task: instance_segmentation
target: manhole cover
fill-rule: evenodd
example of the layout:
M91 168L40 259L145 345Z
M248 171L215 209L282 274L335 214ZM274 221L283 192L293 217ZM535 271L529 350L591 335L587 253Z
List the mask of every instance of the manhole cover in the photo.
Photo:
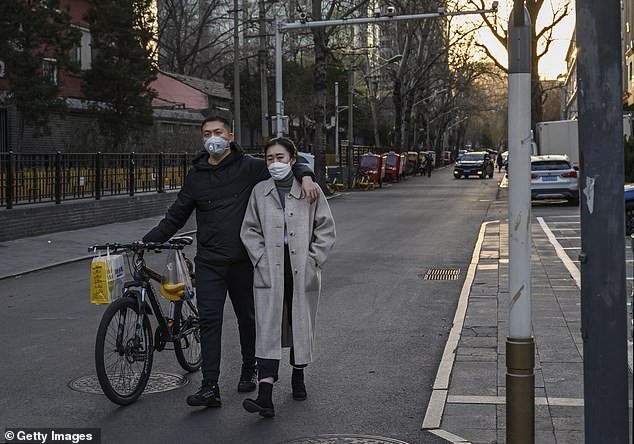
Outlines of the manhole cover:
M322 435L311 437L307 437L295 439L289 441L285 441L280 444L407 444L406 442L394 439L375 436L337 434Z
M424 276L424 280L457 280L460 274L460 268L449 268L433 267L428 269Z
M152 372L145 389L144 394L163 392L180 388L188 384L189 380L186 376L159 372ZM69 383L69 387L74 390L85 393L98 394L103 394L96 375L90 375L81 377L74 380Z

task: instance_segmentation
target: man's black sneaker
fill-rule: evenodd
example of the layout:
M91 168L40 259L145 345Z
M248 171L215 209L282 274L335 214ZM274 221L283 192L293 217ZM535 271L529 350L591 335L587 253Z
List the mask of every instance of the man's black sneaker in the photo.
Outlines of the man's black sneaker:
M306 388L304 382L304 374L303 369L298 369L294 368L292 372L291 380L292 392L292 396L294 400L303 400L307 399L307 395Z
M203 381L202 385L198 392L187 397L187 404L191 406L221 407L221 401L219 387L216 382L209 383L205 381Z
M242 369L240 378L238 386L238 392L250 392L255 390L257 385L257 370L254 368L243 368Z

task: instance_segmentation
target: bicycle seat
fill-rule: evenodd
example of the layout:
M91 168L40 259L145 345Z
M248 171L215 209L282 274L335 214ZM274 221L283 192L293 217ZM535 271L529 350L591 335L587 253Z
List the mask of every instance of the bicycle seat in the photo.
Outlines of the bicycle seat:
M172 238L167 242L173 245L191 245L193 242L193 238L190 236L177 236Z

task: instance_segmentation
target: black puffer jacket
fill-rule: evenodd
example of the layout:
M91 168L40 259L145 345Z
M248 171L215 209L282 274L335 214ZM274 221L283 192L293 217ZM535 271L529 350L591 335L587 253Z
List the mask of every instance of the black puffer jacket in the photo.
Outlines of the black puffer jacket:
M248 255L240 239L240 230L251 192L256 184L270 177L265 161L245 154L236 144L232 144L232 151L219 165L213 166L208 162L209 154L203 151L194 160L193 166L188 173L176 200L168 210L163 220L143 238L143 242L165 242L183 227L194 209L196 209L197 235L197 260L210 264L224 265L248 260ZM297 178L307 175L314 177L312 170L307 165L295 164L293 170Z

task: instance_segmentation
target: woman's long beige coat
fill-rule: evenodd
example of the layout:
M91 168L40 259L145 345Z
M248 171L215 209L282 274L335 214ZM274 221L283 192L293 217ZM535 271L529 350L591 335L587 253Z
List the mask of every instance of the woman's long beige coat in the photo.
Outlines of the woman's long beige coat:
M270 359L281 359L281 347L289 345L292 337L295 363L299 365L312 362L315 336L315 323L321 287L321 269L335 242L335 227L328 203L321 191L319 199L311 204L301 197L301 184L295 179L290 192L285 198L286 208L284 213L274 180L270 179L258 184L252 192L241 229L241 238L254 266L254 289L256 324L256 357ZM294 280L292 308L292 332L287 322L283 322L284 296L284 220L287 224L288 244ZM282 342L282 337L290 339Z

